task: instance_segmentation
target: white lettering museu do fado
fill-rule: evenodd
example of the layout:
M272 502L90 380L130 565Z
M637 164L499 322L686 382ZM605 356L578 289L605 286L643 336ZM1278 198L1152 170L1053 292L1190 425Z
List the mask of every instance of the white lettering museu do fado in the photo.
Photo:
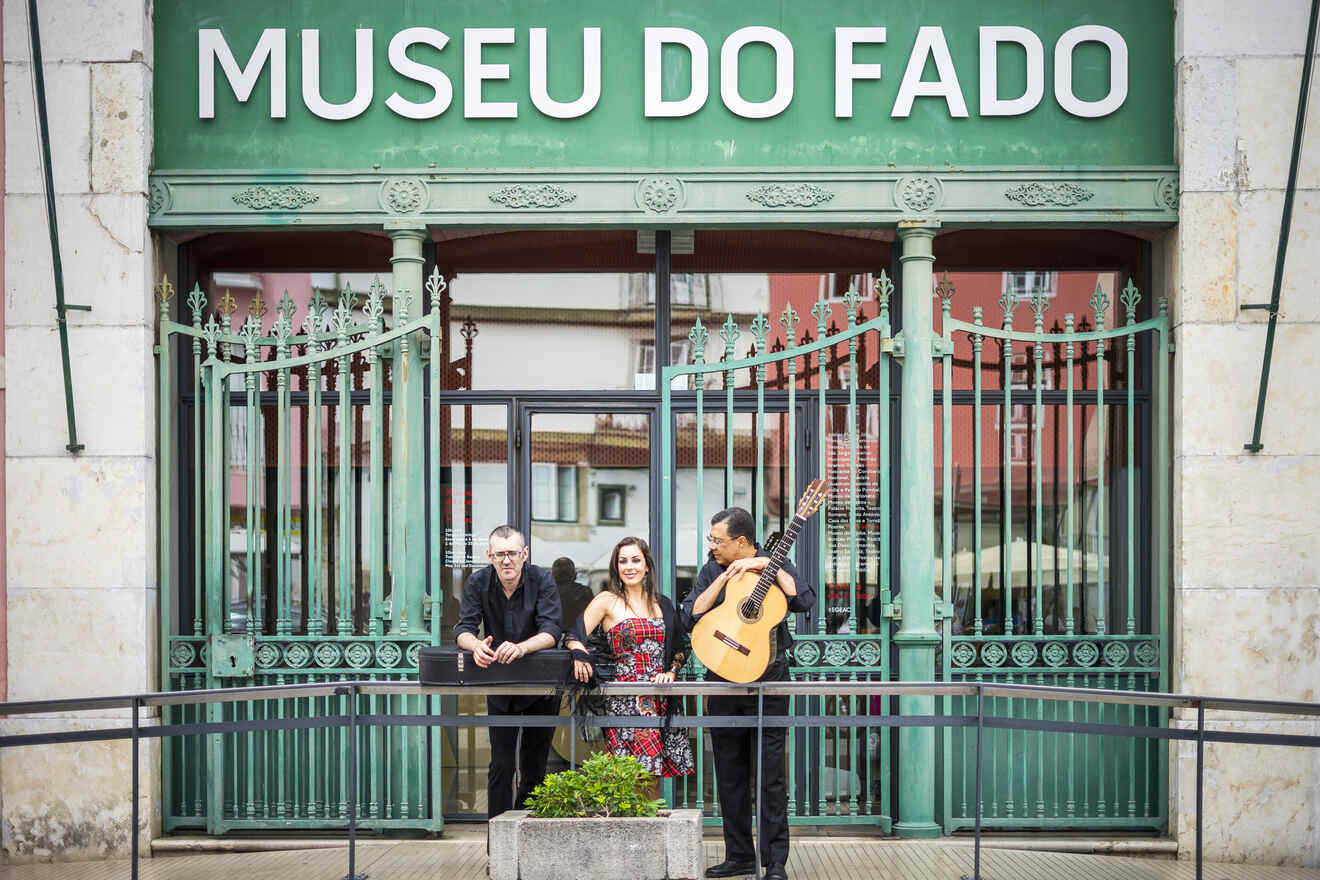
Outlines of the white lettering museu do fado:
M719 97L729 111L744 118L763 119L781 114L794 100L794 45L784 33L767 26L748 26L730 33L719 48ZM1108 27L1087 24L1065 31L1054 44L1054 98L1067 113L1086 118L1107 117L1123 105L1128 91L1128 49L1122 35ZM710 89L710 49L702 35L681 27L644 28L644 116L656 118L684 117L697 113L708 101ZM979 116L1016 116L1028 113L1043 101L1045 84L1045 50L1041 40L1031 29L1015 26L979 27ZM269 66L270 117L287 117L287 31L266 28L245 64L241 67L219 28L198 30L199 119L215 119L215 73L218 66L239 103L249 100L263 71ZM919 27L890 115L896 118L908 117L916 97L942 98L952 118L969 116L963 89L941 26ZM386 48L390 66L399 76L430 87L432 97L419 103L394 92L384 100L390 111L404 118L422 120L437 118L449 110L454 100L453 84L442 70L409 58L408 49L421 44L444 51L451 37L434 28L414 27L395 32ZM583 28L582 93L573 101L552 99L547 88L547 29L529 28L526 37L529 65L528 95L537 113L562 120L585 116L600 102L602 86L601 28ZM321 96L319 29L300 30L302 97L306 109L322 119L345 120L360 116L374 101L373 60L375 33L370 28L355 31L355 90L350 101L331 103ZM462 31L463 116L470 119L517 118L521 109L517 101L491 101L483 99L483 83L511 79L510 64L484 61L485 47L518 44L515 28L469 28ZM855 62L856 46L886 43L886 27L835 27L834 116L852 118L855 82L882 79L882 64ZM1072 85L1073 52L1083 41L1103 44L1109 55L1108 94L1097 100L1080 100ZM742 48L755 43L769 46L775 58L773 94L765 100L747 101L739 91L739 59ZM1026 90L1019 96L1004 99L999 95L997 56L999 44L1015 44L1026 51ZM663 98L662 52L665 45L683 46L691 57L685 96ZM933 60L938 78L924 81L922 73Z

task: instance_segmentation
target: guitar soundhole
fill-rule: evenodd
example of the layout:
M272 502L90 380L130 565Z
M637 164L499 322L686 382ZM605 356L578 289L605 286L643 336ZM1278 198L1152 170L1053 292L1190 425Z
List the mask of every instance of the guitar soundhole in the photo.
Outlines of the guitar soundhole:
M762 609L750 600L746 600L739 607L740 618L746 622L754 622L760 619Z

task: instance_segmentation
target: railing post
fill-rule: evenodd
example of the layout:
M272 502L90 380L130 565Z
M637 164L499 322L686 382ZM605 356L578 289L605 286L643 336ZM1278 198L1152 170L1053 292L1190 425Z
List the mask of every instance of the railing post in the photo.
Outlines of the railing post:
M900 627L894 638L899 650L899 674L902 681L933 681L935 650L939 637L934 627L934 549L933 398L932 353L934 340L932 322L933 239L939 223L931 221L900 221L898 235L902 242L902 324L903 350L901 412L901 471L903 475L900 524L901 558L899 583L902 612ZM904 727L900 729L899 821L893 827L901 838L932 838L941 835L941 827L934 821L935 793L935 730L931 727ZM934 696L913 695L899 697L900 715L934 715Z
M349 703L348 712L348 752L347 809L349 848L348 859L348 871L343 880L367 880L367 873L355 873L355 854L357 815L357 757L358 747L356 707L359 687L356 682L348 687L336 689L338 694L348 694Z
M1203 866L1203 771L1205 736L1205 712L1203 700L1197 700L1196 775L1196 827L1195 850L1195 880L1202 880Z
M139 711L142 699L136 695L132 700L131 713L131 786L132 792L131 819L130 857L131 863L130 872L132 880L139 880L139 801L140 779L139 754Z
M984 721L984 688L979 682L976 686L977 703L976 752L975 783L975 818L974 869L970 880L980 880L981 838L983 811L983 743Z
M761 819L760 808L762 804L763 754L763 740L764 724L763 717L764 683L756 682L757 692L756 760L757 771L753 801L753 841L756 866L754 876L759 880L762 876L762 865L760 841ZM782 772L782 768L776 768L776 772Z

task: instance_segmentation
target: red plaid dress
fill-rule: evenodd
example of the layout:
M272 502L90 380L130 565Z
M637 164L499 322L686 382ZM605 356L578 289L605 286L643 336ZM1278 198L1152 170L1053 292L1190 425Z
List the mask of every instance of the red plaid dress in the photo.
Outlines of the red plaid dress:
M635 756L653 775L666 777L687 775L694 772L694 761L686 728L605 728L606 742L611 754ZM662 619L626 618L608 632L616 660L616 682L650 682L656 673L662 671L665 632ZM637 695L608 698L608 713L614 715L664 716L664 703L658 697Z

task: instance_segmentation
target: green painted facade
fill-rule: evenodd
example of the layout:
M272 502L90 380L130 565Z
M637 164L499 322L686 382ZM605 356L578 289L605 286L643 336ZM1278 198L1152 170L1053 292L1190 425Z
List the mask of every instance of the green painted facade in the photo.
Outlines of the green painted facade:
M1168 548L1168 317L1099 330L1054 332L1014 330L1009 307L1003 329L951 318L948 295L937 333L929 295L941 228L1162 228L1177 222L1179 183L1173 157L1173 10L1169 1L999 0L989 10L958 2L749 6L732 2L613 4L594 2L376 4L187 0L155 9L154 161L150 184L150 226L165 231L316 229L387 230L394 241L394 289L413 291L414 318L395 310L395 330L384 328L376 290L361 325L349 311L299 331L210 324L200 291L173 320L161 310L160 399L173 401L178 363L192 366L191 427L161 407L162 675L169 688L234 684L222 656L251 684L410 675L414 648L439 642L443 537L439 508L438 406L446 388L430 352L444 330L434 312L415 317L423 296L422 249L429 228L885 228L901 241L902 332L891 333L889 309L864 322L847 306L848 329L828 339L829 303L804 321L817 342L738 362L730 341L725 364L681 364L665 372L656 394L661 442L651 457L666 490L653 504L672 505L675 413L734 407L734 395L671 394L669 378L757 367L757 431L764 431L766 367L789 367L834 344L878 346L883 387L899 388L898 474L882 470L879 580L862 588L856 551L844 563L853 606L859 589L875 588L886 618L870 633L802 620L797 676L1010 681L1151 689L1168 686L1167 558L1135 549L1151 536L1131 533L1138 491L1126 487L1127 534L1108 536L1128 568L1111 579L1128 591L1108 604L1127 615L1091 632L1045 633L1039 613L1014 635L982 633L979 585L974 633L951 636L954 595L935 593L935 571L951 572L950 486L933 484L938 430L949 479L952 335L1031 352L1107 339L1157 359L1149 443L1135 448L1133 386L1127 386L1127 481L1135 454L1154 468L1156 548ZM796 823L862 822L924 837L967 824L967 740L905 726L892 763L889 730L825 729L793 732L790 813ZM201 738L165 748L166 828L340 827L345 817L346 743L319 731ZM1009 828L1160 827L1166 819L1164 749L1003 732L989 740L989 823ZM364 823L381 828L439 828L441 791L452 784L460 734L409 728L360 743ZM246 534L272 528L280 558L275 583L249 582L241 626L227 592L230 428L240 418L256 437L262 407L274 410L276 461L246 447L247 498L275 480L276 519L249 503ZM721 95L721 43L747 26L773 27L793 45L792 102L766 120L737 117ZM1059 105L1054 47L1067 30L1094 25L1114 29L1127 45L1127 98L1112 114L1084 119ZM644 28L687 28L700 36L711 56L705 105L682 119L645 116ZM1043 98L1022 116L982 116L978 26L1026 27L1043 45ZM216 63L213 119L199 119L199 29L218 29L241 69L267 29L283 29L286 118L271 119L272 61L242 103ZM583 90L583 27L601 27L601 100L580 119L551 119L531 105L530 28L548 29L548 93L569 102ZM425 103L432 90L402 77L388 61L388 43L404 28L434 28L450 38L443 50L414 45L408 57L443 71L454 93L448 109L431 119L405 119L385 105L391 94ZM924 28L940 28L968 115L958 119L945 97L916 97L909 117L893 115L905 69ZM464 33L471 28L513 28L513 44L486 46L481 61L509 65L508 80L485 83L480 99L517 103L517 119L465 118ZM311 90L333 103L354 97L354 31L371 29L371 96L361 113L338 121L315 117L304 102L304 29L318 30L323 63ZM369 537L371 568L359 585L344 566L309 567L303 630L291 623L292 538L352 551L355 525ZM835 116L835 27L886 28L885 42L857 46L853 62L882 66L881 78L853 82L854 116ZM825 392L824 372L805 409L824 438L828 407L846 410L854 460L845 500L856 536L858 386ZM324 417L325 432L300 430L314 468L296 479L310 495L308 522L291 522L290 406ZM370 461L354 463L345 451L357 427L334 384L360 352L372 370L354 389L370 417ZM1073 96L1096 102L1110 87L1110 53L1086 41L1072 55ZM741 52L737 92L748 102L767 101L776 88L770 47L752 43ZM178 479L191 480L197 575L189 584L178 577ZM1028 87L1026 52L1007 44L998 49L998 98L1011 99ZM665 50L662 97L681 99L691 76L685 50ZM770 409L787 413L790 436L809 382L769 394ZM827 469L824 445L788 465L792 487ZM961 713L965 707L914 695L895 702L900 714ZM657 559L664 573L675 556L672 507L666 506ZM1133 614L1137 567L1153 570L1152 607ZM371 487L368 507L337 519L323 510L352 510L355 468ZM715 814L704 779L670 795ZM853 699L794 710L854 714L876 710ZM193 620L173 621L169 601L181 591L192 593ZM382 394L381 362L403 366L401 381ZM290 700L252 711L299 715L313 708ZM202 468L178 470L181 431ZM943 367L944 406L936 418L931 370ZM881 449L890 447L890 412L879 406ZM261 569L263 548L248 538L248 569ZM418 712L438 706L381 704L371 711ZM301 370L304 393L294 403L288 381ZM1115 399L1092 387L1090 401L1102 410ZM1013 523L1011 494L993 514ZM940 77L933 58L921 70L924 83ZM1070 385L1065 410L1082 411ZM972 394L980 426L980 373ZM891 572L891 540L904 549ZM172 720L200 720L190 708Z

